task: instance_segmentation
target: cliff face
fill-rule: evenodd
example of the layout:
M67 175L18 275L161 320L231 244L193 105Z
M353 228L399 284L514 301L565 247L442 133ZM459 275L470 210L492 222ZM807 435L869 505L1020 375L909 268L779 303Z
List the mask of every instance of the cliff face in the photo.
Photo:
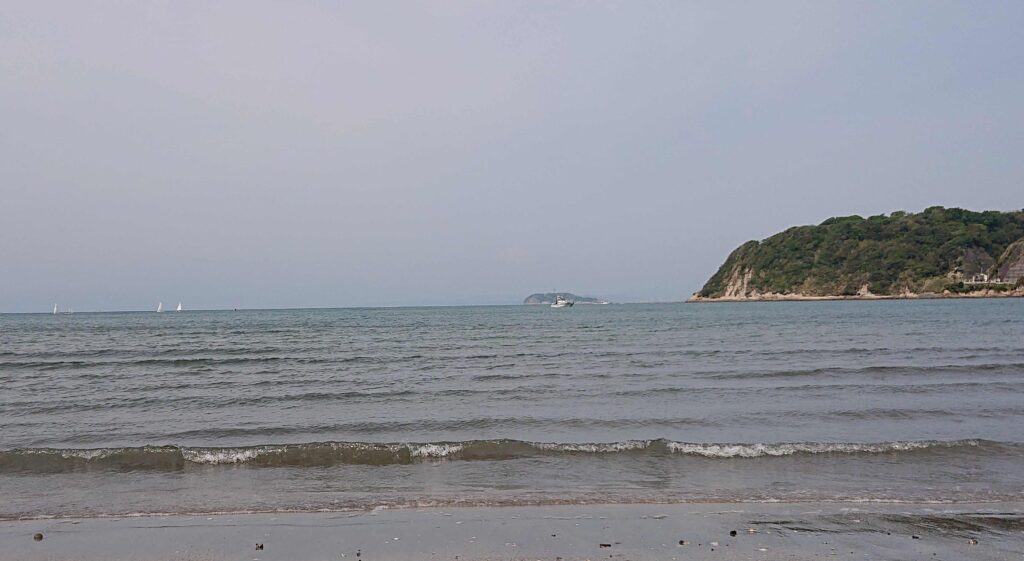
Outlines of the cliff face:
M761 241L750 241L737 248L692 300L740 300L914 297L924 294L981 295L1024 293L1024 212L981 212L933 207L917 214L899 212L867 218L856 216L829 219L817 226L794 227ZM984 273L992 283L975 283Z
M1024 239L1016 241L1012 244L1003 252L994 268L996 277L1012 282L1019 282L1024 276Z

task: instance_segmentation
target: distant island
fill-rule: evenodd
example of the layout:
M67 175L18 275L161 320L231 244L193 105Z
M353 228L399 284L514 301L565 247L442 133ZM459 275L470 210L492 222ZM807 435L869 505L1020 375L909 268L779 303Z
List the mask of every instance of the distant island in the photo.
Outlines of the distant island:
M597 298L576 295L571 293L534 293L527 297L522 304L550 304L555 302L556 296L560 296L578 304L608 304L608 302Z
M916 214L899 211L867 218L852 216L831 218L816 226L793 227L761 241L749 241L733 251L701 290L690 297L691 302L714 301L801 300L1024 296L1024 212L974 211L936 206Z

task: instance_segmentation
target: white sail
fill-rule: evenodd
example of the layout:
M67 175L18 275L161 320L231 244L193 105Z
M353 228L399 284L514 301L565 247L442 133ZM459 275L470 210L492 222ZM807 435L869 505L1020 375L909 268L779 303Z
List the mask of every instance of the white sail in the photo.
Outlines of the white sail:
M182 311L182 304L180 301L177 305L176 310L178 312Z
M53 308L53 312L52 312L55 316L58 312L58 307L56 303L55 303Z
M158 303L158 306L156 311L159 313L162 312L162 301Z

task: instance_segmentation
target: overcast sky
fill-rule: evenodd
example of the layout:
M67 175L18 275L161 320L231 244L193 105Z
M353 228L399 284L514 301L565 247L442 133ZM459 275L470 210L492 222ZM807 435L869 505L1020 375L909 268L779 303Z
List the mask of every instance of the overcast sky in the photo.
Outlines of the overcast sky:
M0 2L0 311L47 311L55 302L78 310L151 309L159 302L202 308L516 303L535 291L563 290L626 301L681 300L700 287L735 246L798 224L817 223L831 216L921 209L933 205L1007 210L1024 208L1024 2L518 2L47 2Z

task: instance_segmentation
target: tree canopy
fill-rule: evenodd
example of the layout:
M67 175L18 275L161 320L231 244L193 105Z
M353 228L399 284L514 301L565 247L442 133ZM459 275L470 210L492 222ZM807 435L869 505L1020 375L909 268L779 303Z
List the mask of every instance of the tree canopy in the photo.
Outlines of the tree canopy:
M747 242L735 250L699 293L703 297L722 297L731 279L749 274L747 290L767 293L824 296L855 295L865 284L873 294L886 295L908 292L938 292L956 283L957 276L994 272L997 261L1012 243L1024 237L1024 212L974 211L936 206L915 214L901 211L866 218L855 216L829 218L819 225L794 227L761 241Z

